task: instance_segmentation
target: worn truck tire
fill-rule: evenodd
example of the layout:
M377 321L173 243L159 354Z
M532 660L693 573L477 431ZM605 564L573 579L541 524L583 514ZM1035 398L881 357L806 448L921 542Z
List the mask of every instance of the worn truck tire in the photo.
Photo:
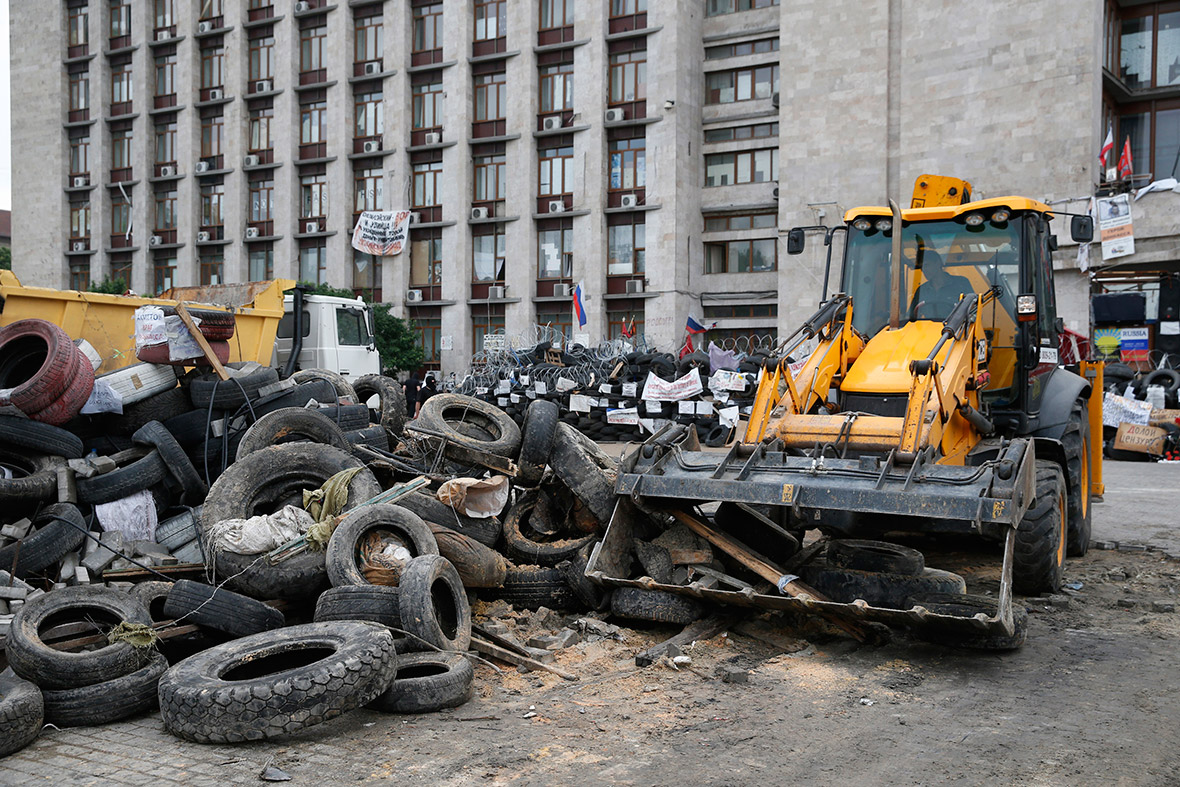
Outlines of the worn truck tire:
M208 487L181 446L168 430L160 422L152 421L141 427L131 436L134 444L153 447L157 450L174 485L180 492L180 500L190 505L199 505L208 493Z
M336 527L329 541L326 554L326 565L329 580L333 586L370 584L360 568L358 550L364 537L372 532L384 532L401 541L412 557L438 554L438 547L433 535L424 521L414 513L397 505L387 504L375 504L362 507L346 516Z
M509 565L503 585L497 588L477 591L481 597L501 600L517 608L536 609L543 606L558 610L574 610L579 608L579 603L560 571L556 568L533 566L517 566Z
M151 651L136 649L124 640L92 650L75 652L57 650L43 643L39 633L47 621L59 623L88 619L113 626L121 622L150 624L150 616L140 603L122 591L93 586L75 586L56 590L25 603L15 615L7 639L7 655L9 663L15 673L45 689L75 688L111 680L139 669L150 659Z
M1066 552L1068 556L1084 556L1088 550L1092 529L1090 458L1091 438L1089 421L1086 416L1087 410L1081 401L1074 407L1061 440L1066 455L1068 520Z
M18 677L0 674L0 759L24 748L38 736L44 724L43 692L33 683Z
M838 568L825 561L815 561L800 568L799 573L804 582L833 601L847 604L861 598L872 606L904 610L907 598L934 593L946 593L963 594L966 588L964 579L959 574L926 567L922 573L916 576L883 572L862 571Z
M235 315L231 312L206 309L187 308L188 313L199 321L198 330L205 338L211 341L227 341L233 338L236 324ZM162 306L162 310L165 316L175 315L176 311L174 306Z
M529 520L537 505L537 494L526 494L509 508L503 524L503 537L509 557L516 563L551 567L571 558L581 549L598 538L594 533L574 538L563 538L559 535L547 536L529 527Z
M135 671L101 683L69 689L43 689L45 721L61 727L94 726L110 723L136 714L149 709L157 703L157 693L159 680L169 666L167 658L154 652L147 664Z
M611 613L616 616L635 620L682 625L687 625L699 619L704 614L701 605L692 599L662 591L628 587L614 589L611 598Z
M340 620L360 620L378 623L391 628L401 628L401 622L398 605L399 587L367 585L345 585L329 588L322 593L317 601L314 614L314 622L324 622Z
M1028 609L1015 601L1013 607L1014 631L1012 635L972 633L941 630L934 627L912 627L911 632L916 639L962 648L997 651L1015 650L1021 647L1026 640L1028 620ZM922 606L932 613L968 616L983 613L991 617L997 614L998 600L987 596L968 594L929 594L908 599L907 606L911 608L918 605Z
M19 541L0 548L0 566L11 571L18 577L23 578L41 571L56 563L68 553L78 548L85 539L86 522L78 508L70 503L54 503L43 508L31 519L35 530Z
M405 644L407 650L420 650L432 646L446 651L463 652L468 649L471 639L471 614L464 586L454 566L445 558L439 555L427 555L412 559L405 568L399 586L399 614L403 629L411 635Z
M838 568L874 572L881 572L914 576L920 575L925 567L924 557L919 550L889 542L860 539L836 539L829 542L827 549L827 556L829 563Z
M83 457L83 441L68 430L30 419L0 414L0 442L8 446L22 448L35 453L59 456L69 459Z
M236 637L247 636L279 628L285 625L285 617L282 612L255 599L227 590L191 580L180 579L173 584L162 609L166 619L196 624Z
M142 449L131 449L111 457L119 466L110 472L88 478L77 478L78 501L91 505L115 501L152 487L165 480L169 472L158 450L154 448L146 452Z
M379 400L379 423L395 441L401 438L407 418L407 405L404 389L397 381L383 375L370 374L358 378L353 384L359 404L364 404L375 395Z
M534 400L527 409L524 418L516 481L518 486L533 487L540 483L549 460L557 432L560 410L556 402L544 400Z
M502 534L502 524L497 517L479 518L469 517L431 496L416 491L397 501L397 505L413 512L425 521L445 527L467 536L488 547L494 547Z
M8 469L13 474L11 478L0 477L0 500L19 500L42 501L55 499L57 495L57 469L65 465L65 460L61 458L38 454L22 449L0 446L0 466Z
M462 705L470 699L472 693L474 672L469 660L463 655L431 652L420 652L400 656L397 675L390 688L367 706L373 710L388 713L408 714L433 712Z
M200 743L228 743L272 738L300 731L367 704L387 690L397 673L397 657L389 630L379 624L357 621L337 621L329 623L313 623L262 633L218 645L179 662L165 673L158 686L161 716L167 730L178 737Z
M305 383L317 380L324 380L333 386L335 399L320 400L322 404L339 404L346 400L352 404L360 404L356 391L352 385L341 375L333 371L324 369L308 369L295 372L290 378L297 383Z
M1034 595L1059 591L1062 582L1067 544L1067 523L1066 482L1060 466L1050 460L1036 460L1036 493L1034 501L1017 528L1013 561L1013 590L1023 595Z
M457 461L476 461L471 449L507 458L518 457L521 443L520 428L505 412L494 405L472 397L449 393L440 393L432 396L422 405L417 421L422 426L447 437L447 455Z
M378 425L373 425L367 428L345 432L345 437L352 449L362 446L374 448L387 453L390 449L390 439L389 434L385 427Z
M556 475L592 512L604 528L610 521L616 501L614 486L617 473L617 463L592 441L567 424L562 423L557 426L557 433L549 462Z
M131 404L124 406L122 414L108 416L107 422L113 430L120 434L131 435L149 421L164 422L192 411L192 407L185 389L178 386ZM201 428L205 427L202 419Z
M236 456L237 460L264 448L295 442L307 442L334 446L342 450L351 450L351 446L342 429L329 417L317 411L304 408L285 408L268 413L257 420L247 431L237 447Z
M167 581L147 581L138 583L128 590L128 594L142 605L148 612L153 624L173 619L165 613L164 608L169 594L175 582Z
M258 398L258 391L262 388L278 381L278 372L268 367L260 367L249 373L223 382L216 374L211 373L199 375L192 380L188 388L190 399L195 409L208 409L211 403L217 409L232 410ZM246 365L242 363L230 363L225 367L238 370Z
M229 519L246 518L262 513L274 513L288 503L302 505L302 490L319 488L329 477L345 469L364 466L349 453L330 446L295 443L262 449L231 465L212 486L202 510L201 521L202 540L218 577L229 580L226 586L241 593L260 599L315 597L328 583L324 552L305 552L274 566L267 565L256 555L241 555L225 551L214 554L208 535L213 524ZM362 469L350 483L346 511L382 492L381 487L369 469Z

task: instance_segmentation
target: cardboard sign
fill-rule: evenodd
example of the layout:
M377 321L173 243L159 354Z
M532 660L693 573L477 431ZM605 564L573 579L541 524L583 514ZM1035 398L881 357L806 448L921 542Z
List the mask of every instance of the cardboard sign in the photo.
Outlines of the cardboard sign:
M1146 425L1148 424L1152 410L1150 403L1107 393L1103 398L1103 422L1105 426L1117 427L1124 423Z
M134 322L136 346L137 351L145 347L163 344L168 341L165 316L161 307L148 305L137 308L134 314Z
M353 233L352 244L354 249L376 256L390 256L400 254L406 243L411 211L401 210L400 211L382 212L368 211L362 212Z
M1180 423L1180 409L1153 409L1150 414L1149 425L1156 426L1163 424L1173 424Z
M574 412L590 412L591 408L591 398L580 394L572 394L569 399L569 409Z
M1162 428L1136 424L1124 424L1119 427L1113 445L1113 449L1144 453L1158 456L1162 454L1166 437L1168 432Z
M712 391L744 391L746 388L746 381L745 377L742 373L738 372L723 370L717 370L712 376L709 381L709 386Z
M678 413L682 415L694 415L696 409L694 401L688 400L683 400L678 403Z
M637 393L637 382L622 383L622 395L626 397L634 397Z

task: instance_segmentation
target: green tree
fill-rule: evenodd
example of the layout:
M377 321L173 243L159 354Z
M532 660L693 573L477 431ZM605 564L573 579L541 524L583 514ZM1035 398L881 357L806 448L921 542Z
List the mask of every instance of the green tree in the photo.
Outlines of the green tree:
M0 270L11 270L11 264L12 258L11 253L11 249L7 247L0 247Z
M121 277L112 279L108 277L99 282L91 282L89 289L92 292L116 295L121 295L127 291L126 281Z
M420 367L424 360L424 354L411 321L399 318L390 313L390 304L374 304L373 308L374 320L374 341L380 356L383 371L395 372L412 370ZM325 283L300 282L306 289L307 294L329 296L355 299L356 296L352 290L337 288Z

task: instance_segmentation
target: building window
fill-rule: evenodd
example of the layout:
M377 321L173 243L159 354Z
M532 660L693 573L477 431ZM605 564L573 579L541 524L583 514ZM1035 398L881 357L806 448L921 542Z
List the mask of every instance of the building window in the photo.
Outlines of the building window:
M557 305L551 303L537 304L536 325L551 329L550 336L557 336L572 337L575 329L573 321L573 310L567 305Z
M252 109L250 113L249 125L250 135L249 150L253 153L271 149L271 121L273 117L273 109L268 107Z
M121 281L125 287L129 289L132 281L133 263L129 256L121 259L112 259L110 265L110 277L112 281Z
M130 0L110 0L109 37L113 39L131 35L131 7Z
M70 205L70 236L71 240L88 240L90 236L90 229L91 209L89 201L80 203L74 203Z
M155 259L154 268L154 274L155 294L158 295L173 287L176 268L176 257L164 257Z
M90 285L90 269L89 262L81 263L70 263L69 268L69 288L76 291L85 291L89 289Z
M1108 166L1114 166L1124 139L1130 138L1134 168L1139 173L1151 172L1156 180L1176 176L1174 173L1180 172L1180 100L1169 100L1135 103L1123 108L1124 114L1117 116L1116 149L1112 161L1108 161Z
M413 128L417 130L439 127L443 124L442 112L443 90L441 81L422 84L415 84L412 89L413 97L412 101L413 123Z
M129 238L129 234L131 227L131 205L123 201L112 202L111 209L111 230L112 240L116 239L125 241Z
M613 105L646 99L646 49L629 52L610 54L610 86L609 103Z
M731 153L722 153L705 155L706 178L705 187L778 181L778 148L760 150Z
M1133 90L1180 85L1180 9L1173 4L1147 4L1134 8L1123 8L1111 16L1115 18L1116 33L1107 37L1107 49L1117 44L1118 74L1127 87ZM1107 63L1113 62L1114 56L1108 52Z
M636 223L608 226L608 275L633 275L645 273L645 226L641 216Z
M751 41L733 44L705 47L705 60L725 59L735 57L776 52L780 51L780 43L778 38L771 38L755 41Z
M704 232L725 231L735 231L755 229L768 229L777 227L777 213L759 213L706 217L704 224Z
M159 56L155 58L155 88L154 95L158 97L176 94L175 81L175 71L178 57L174 54Z
M383 188L384 177L382 169L373 168L359 170L355 173L354 180L355 191L354 212L359 213L366 211L380 211L384 209Z
M223 0L202 0L200 6L201 10L199 18L202 21L214 19L223 16Z
M300 180L301 189L300 194L300 218L305 219L318 219L325 218L328 214L328 202L327 181L326 174L303 175Z
M201 89L223 88L224 81L223 77L224 47L213 47L201 50Z
M566 279L572 277L573 257L573 233L572 226L538 231L538 279Z
M767 7L778 6L780 0L706 0L706 16L709 17Z
M777 240L771 239L735 240L734 241L705 243L705 273L744 273L773 271L777 269Z
M382 257L353 250L353 260L352 287L354 294L364 297L372 301L379 301L381 297L382 275Z
M704 135L704 142L711 143L761 138L777 137L779 133L779 123L767 123L705 130Z
M88 28L89 22L88 5L70 7L67 11L68 17L68 47L78 47L88 45Z
M304 145L326 142L326 102L316 102L301 106L300 143Z
M199 260L200 274L200 285L215 285L225 283L224 270L224 256L221 254L212 254L210 255L202 255Z
M503 334L505 330L505 316L501 314L485 313L487 314L473 314L472 319L473 343L473 350L477 353L484 351L485 336Z
M69 74L69 110L73 113L89 109L90 95L90 85L88 71L83 71Z
M127 103L132 101L132 69L130 64L112 67L111 75L111 104Z
M443 268L441 230L436 229L423 231L425 234L419 238L416 233L411 243L410 252L410 287L416 287L438 285L442 284L442 272Z
M90 139L88 135L79 137L71 138L70 143L70 159L71 175L82 175L89 174L89 149Z
M158 123L155 130L156 152L155 164L174 164L176 160L176 141L177 123Z
M505 72L474 76L475 94L475 122L491 121L504 119L506 80Z
M201 136L201 154L202 158L221 156L223 151L224 118L221 114L202 119Z
M155 193L155 229L157 233L164 232L176 229L176 210L177 192L172 189Z
M412 207L417 208L434 207L440 205L440 198L439 181L443 170L441 161L425 163L413 164L413 175Z
M299 254L299 280L320 284L327 284L326 257L326 246L319 245L301 248Z
M355 25L355 39L354 62L360 63L381 61L383 57L383 18L379 15L357 18Z
M442 21L443 5L440 3L435 5L417 6L413 8L413 42L412 49L413 53L434 50L442 47L443 35Z
M273 278L273 249L258 249L249 251L248 262L248 273L250 281L261 281L268 280Z
M249 222L254 223L271 221L273 213L273 191L274 185L273 180L268 179L250 182L250 195Z
M608 333L608 339L614 340L619 338L628 337L642 336L644 332L645 315L643 309L607 311Z
M771 65L706 73L706 104L721 104L769 98L779 90L779 65Z
M628 16L647 12L647 0L610 0L610 17Z
M273 79L274 67L274 46L275 40L273 36L263 36L250 39L249 60L249 79L253 81Z
M323 57L323 46L326 35L326 26L313 27L300 30L301 45L300 52L300 73L307 73L325 68Z
M419 335L419 345L423 350L424 362L436 364L440 361L441 339L441 318L419 318L412 321Z
M574 25L574 0L540 0L539 29L546 30Z
M559 65L540 67L540 112L544 113L571 110L573 105L573 63Z
M559 196L571 193L574 181L573 174L573 145L554 148L543 149L539 151L539 196Z
M205 230L219 229L223 227L223 213L224 185L220 183L202 183L200 193L200 227Z
M645 187L645 137L627 139L613 140L609 142L610 170L610 178L609 187L610 191L640 189Z
M132 167L132 132L128 130L122 131L112 131L111 136L111 168L114 170Z
M154 0L154 11L155 29L158 30L171 27L176 24L175 19L173 0Z
M475 16L474 41L484 41L502 37L506 35L507 0L475 0L474 12Z
M505 243L506 237L502 226L496 224L490 234L482 234L473 236L473 258L472 275L475 282L500 284L504 283L505 249Z
M373 137L381 135L383 127L383 94L378 92L355 95L355 119L356 123L355 132L355 137Z
M506 194L505 165L505 156L501 154L490 156L479 156L474 158L474 200L478 202L503 200Z

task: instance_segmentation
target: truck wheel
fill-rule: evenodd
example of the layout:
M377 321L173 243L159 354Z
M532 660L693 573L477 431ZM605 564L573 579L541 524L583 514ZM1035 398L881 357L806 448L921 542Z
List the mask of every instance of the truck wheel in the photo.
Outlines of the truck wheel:
M363 376L356 380L353 386L358 397L358 404L365 404L372 396L377 396L379 401L379 422L386 430L394 441L402 436L407 416L407 405L403 388L394 379L381 375L371 374Z
M464 587L456 568L445 558L438 555L426 555L409 560L400 581L398 602L401 626L410 636L406 645L407 652L438 648L444 651L463 652L469 648L471 635L471 611Z
M169 667L167 658L155 652L146 665L135 671L97 684L65 689L43 689L45 721L61 727L94 726L106 724L134 715L150 708L156 704L159 679Z
M351 452L351 446L343 432L330 417L320 412L300 407L292 407L274 411L261 417L248 429L237 448L236 455L237 460L257 451L275 445L296 442L306 442L329 445Z
M1027 632L1028 612L1025 606L1013 603L1014 632L1010 635L996 634L969 633L941 629L936 626L915 627L910 631L916 639L956 647L980 650L1005 651L1018 649L1024 644ZM932 613L961 616L972 616L983 612L990 617L997 615L998 603L996 599L985 596L969 594L931 594L907 599L908 608L920 605Z
M521 430L508 415L494 405L472 397L449 393L441 393L430 397L422 406L418 420L423 427L442 434L448 438L447 455L456 461L467 461L472 455L463 449L469 448L507 458L517 457L521 443Z
M689 625L704 615L701 605L692 599L662 591L626 587L615 589L611 599L611 613L616 616L634 620L681 625Z
M1065 479L1060 466L1050 460L1036 460L1036 490L1034 502L1018 526L1014 553L1013 582L1015 592L1026 596L1059 591L1062 581L1067 538L1067 512Z
M1091 439L1087 408L1080 401L1074 408L1062 439L1067 461L1068 505L1067 552L1069 556L1085 556L1091 535L1091 490L1090 459Z
M840 568L865 571L886 572L915 576L921 574L925 567L924 557L919 550L888 542L858 539L838 539L829 542L827 555L830 562Z

